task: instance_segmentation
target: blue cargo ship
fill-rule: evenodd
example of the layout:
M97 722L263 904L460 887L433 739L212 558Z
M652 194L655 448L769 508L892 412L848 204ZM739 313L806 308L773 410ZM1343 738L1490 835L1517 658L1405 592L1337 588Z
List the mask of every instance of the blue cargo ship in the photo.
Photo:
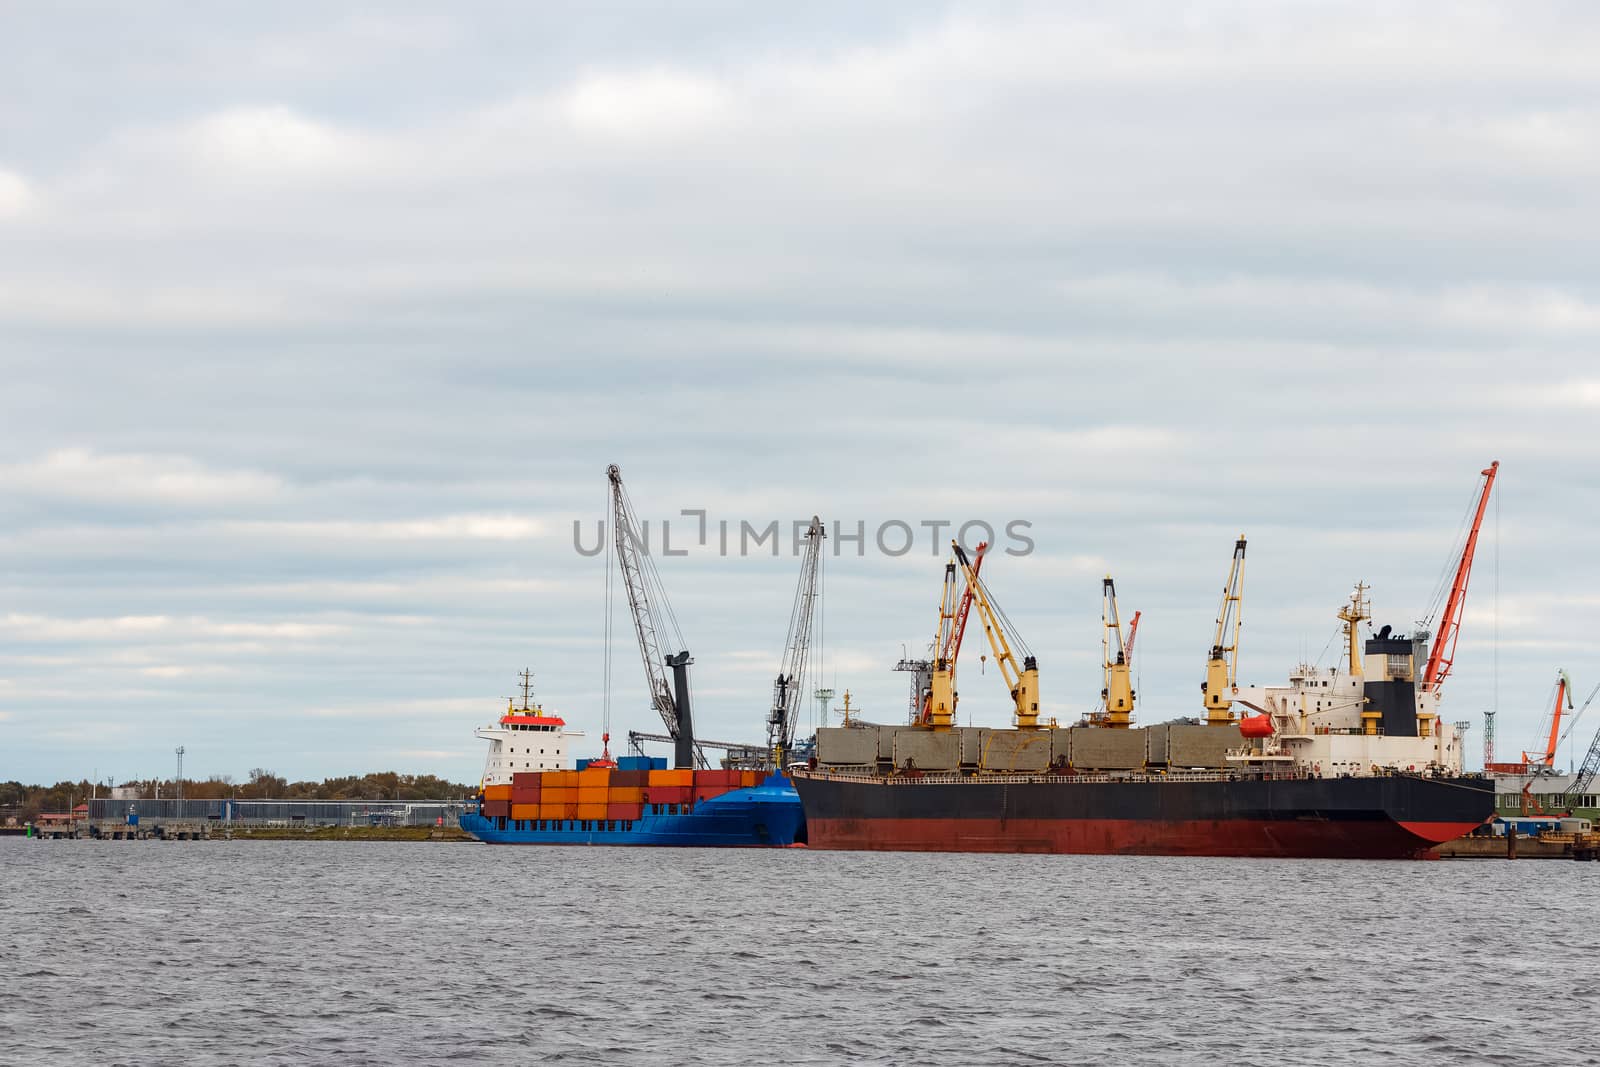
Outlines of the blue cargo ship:
M804 816L795 786L786 778L774 774L757 786L738 789L688 805L648 804L636 819L521 819L485 816L480 800L470 800L459 821L462 829L489 844L550 844L709 847L781 847L805 843ZM654 810L687 806L688 810L674 813Z
M792 782L781 774L738 769L724 770L668 769L666 759L643 756L578 760L574 770L567 759L568 740L584 735L568 729L564 718L532 701L529 672L523 672L523 705L509 705L494 725L477 729L477 736L491 742L479 791L468 802L458 822L463 830L490 844L566 844L713 847L787 847L805 842L804 811Z

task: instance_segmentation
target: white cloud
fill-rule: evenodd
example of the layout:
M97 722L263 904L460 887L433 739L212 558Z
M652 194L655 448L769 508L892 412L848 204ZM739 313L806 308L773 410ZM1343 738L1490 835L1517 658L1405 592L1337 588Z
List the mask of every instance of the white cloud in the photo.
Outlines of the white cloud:
M147 144L170 152L187 164L235 177L297 180L340 177L377 170L387 162L390 148L374 135L344 130L330 123L310 118L280 104L224 110L175 127L150 131L143 135Z
M354 520L228 520L220 525L229 533L290 537L320 541L440 541L463 540L512 541L536 538L544 532L545 524L533 516L477 514L397 520L358 521Z
M581 132L610 137L652 139L676 137L724 123L732 116L734 105L730 92L712 78L663 68L624 72L592 73L581 77L561 98L561 110L567 120Z
M247 470L218 470L188 456L99 452L83 446L56 450L34 460L0 467L0 488L89 501L139 501L198 504L270 499L284 490L281 480L270 474Z
M18 218L29 212L35 204L36 197L30 184L22 175L8 169L0 168L0 222Z

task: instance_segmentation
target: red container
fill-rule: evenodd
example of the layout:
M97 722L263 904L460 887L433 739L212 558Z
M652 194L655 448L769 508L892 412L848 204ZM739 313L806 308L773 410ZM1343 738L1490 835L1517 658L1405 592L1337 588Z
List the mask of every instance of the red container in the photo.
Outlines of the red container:
M606 819L611 820L636 820L642 817L643 804L625 804L608 804L606 810Z
M610 779L611 787L630 788L639 788L649 785L649 770L637 770L631 771L617 770L612 772Z
M541 772L514 772L512 776L512 782L513 788L521 786L537 786Z
M740 772L736 770L704 770L695 772L694 783L697 788L704 786L717 787L731 787L740 785Z
M648 786L645 795L646 802L654 804L686 803L690 801L693 791L691 787L685 786Z
M738 787L720 786L703 786L697 785L693 791L693 800L697 802L713 798L732 791Z
M481 804L480 811L485 818L510 818L511 800L486 800Z
M511 792L511 802L515 804L537 804L540 800L541 791L536 787L521 787L514 785Z

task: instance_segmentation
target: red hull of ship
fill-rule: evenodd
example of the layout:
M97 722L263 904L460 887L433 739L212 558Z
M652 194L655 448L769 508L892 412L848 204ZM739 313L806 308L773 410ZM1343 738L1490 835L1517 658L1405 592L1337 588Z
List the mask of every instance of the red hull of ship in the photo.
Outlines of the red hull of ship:
M1478 822L1355 822L1313 819L1267 820L1028 819L912 818L812 818L808 819L809 844L814 848L876 850L1304 858L1385 858L1426 857L1433 846L1470 833Z

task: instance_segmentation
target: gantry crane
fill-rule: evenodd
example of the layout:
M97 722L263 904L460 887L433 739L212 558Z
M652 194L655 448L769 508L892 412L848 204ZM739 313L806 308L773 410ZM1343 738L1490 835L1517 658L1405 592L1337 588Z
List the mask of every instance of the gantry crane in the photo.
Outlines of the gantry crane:
M993 600L959 542L953 541L952 546L960 572L978 610L992 650L1013 701L1015 725L1019 728L1030 729L1039 727L1039 683L1037 662ZM1014 642L1023 652L1024 656L1020 668L1011 647Z
M1238 641L1242 622L1242 587L1246 546L1246 538L1241 534L1236 543L1216 622L1214 639L1207 662L1206 679L1201 685L1207 725L1230 725L1234 723L1231 707L1236 686Z
M1573 710L1570 679L1564 670L1559 670L1553 705L1549 717L1548 739L1545 749L1542 753L1530 753L1523 750L1522 759L1531 771L1535 766L1546 768L1553 768L1561 735L1560 730L1564 702L1567 711Z
M814 515L806 532L806 544L782 659L774 685L772 708L768 716L767 749L774 769L782 771L785 755L792 747L801 704L805 697L805 682L810 646L810 639L818 594L820 552L824 534L820 518Z
M707 766L703 751L694 741L688 668L692 664L654 565L644 548L637 518L624 488L619 467L613 464L607 470L610 485L613 530L619 568L626 590L653 706L657 709L675 743L675 767ZM660 646L656 599L680 651L664 656ZM673 679L670 687L667 679L667 667L672 670Z
M925 725L953 725L959 697L954 687L960 651L973 600L973 589L962 579L958 579L955 564L952 559L946 566L945 581L941 596L939 623L933 643L934 658L930 665L930 685L923 697L920 720ZM979 573L988 548L987 542L981 542L975 547L972 565L974 575ZM936 698L941 711L935 715Z
M1465 598L1477 542L1486 508L1499 466L1497 459L1479 473L1483 481L1470 527L1427 662L1422 681L1423 691L1437 691L1443 684L1451 670L1464 610ZM1424 627L1431 628L1432 618L1423 622Z
M1600 731L1598 729L1575 778L1561 797L1564 810L1570 810L1578 806L1579 799L1588 792L1600 771Z
M1131 680L1131 651L1133 638L1136 632L1138 616L1136 611L1126 641L1123 636L1113 577L1107 576L1103 581L1103 688L1101 693L1104 710L1103 725L1115 728L1128 728L1133 714L1135 698Z

